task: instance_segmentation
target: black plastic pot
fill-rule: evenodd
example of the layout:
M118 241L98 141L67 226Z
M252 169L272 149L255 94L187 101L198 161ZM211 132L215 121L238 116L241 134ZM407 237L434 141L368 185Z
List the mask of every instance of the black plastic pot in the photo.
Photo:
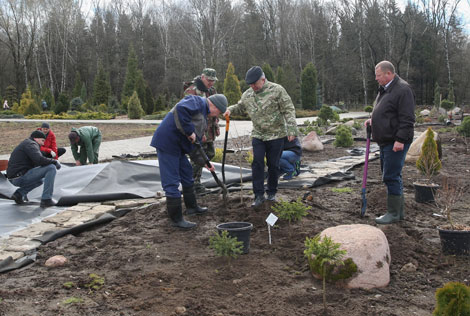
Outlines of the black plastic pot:
M435 184L430 184L414 183L415 191L415 201L419 203L427 203L434 202L434 197L438 188L439 188L439 185Z
M470 256L470 231L449 230L443 229L438 228L443 254L448 255L466 256Z
M219 232L224 231L228 231L229 237L236 237L238 241L243 242L243 253L246 254L249 252L250 244L250 236L253 225L247 222L227 222L229 223L224 223L217 225L217 229Z

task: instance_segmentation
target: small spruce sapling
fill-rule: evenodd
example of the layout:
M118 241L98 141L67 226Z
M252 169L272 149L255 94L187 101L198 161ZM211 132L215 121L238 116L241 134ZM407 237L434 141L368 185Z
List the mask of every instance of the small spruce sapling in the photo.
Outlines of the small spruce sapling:
M470 287L466 286L466 285L459 282L448 282L441 288L437 289L435 294L436 300L436 306L433 312L433 316L470 316Z
M324 235L323 240L319 234L313 238L306 238L305 243L305 247L304 254L309 262L309 266L312 259L312 255L315 256L315 260L319 260L320 261L322 281L323 281L323 297L324 311L326 312L327 308L326 301L326 271L328 265L344 265L343 257L346 255L346 250L340 250L340 243L336 243L329 237Z
M238 241L236 237L230 237L228 231L222 231L221 233L217 232L212 236L210 237L209 242L209 247L213 249L218 257L219 256L226 257L228 266L230 266L232 258L236 259L239 255L243 253L243 242Z
M307 210L311 207L305 206L301 201L301 197L295 201L291 202L285 201L281 199L278 202L271 206L271 208L274 212L280 219L287 220L290 226L291 222L300 220L303 217L307 215Z
M334 143L333 143L335 147L349 147L353 145L354 141L352 137L351 127L344 125L339 125L336 131L336 135Z
M416 163L416 166L420 173L426 177L428 182L431 182L432 177L438 174L442 166L441 162L439 158L437 144L434 138L434 134L433 130L429 127L426 132L426 136L422 146L420 155Z

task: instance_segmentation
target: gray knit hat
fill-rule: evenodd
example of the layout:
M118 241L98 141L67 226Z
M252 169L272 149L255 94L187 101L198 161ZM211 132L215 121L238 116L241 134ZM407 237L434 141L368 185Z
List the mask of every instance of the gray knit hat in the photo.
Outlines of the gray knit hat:
M228 103L227 99L226 98L223 94L216 94L209 97L207 98L222 112L220 113L224 113L226 110Z

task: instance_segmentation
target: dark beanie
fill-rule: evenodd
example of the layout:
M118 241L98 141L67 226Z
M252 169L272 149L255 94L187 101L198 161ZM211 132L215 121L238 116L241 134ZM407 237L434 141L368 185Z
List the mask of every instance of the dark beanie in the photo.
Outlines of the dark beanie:
M46 136L43 132L39 130L35 130L35 131L31 133L30 137L33 138L41 138L45 139L46 137Z
M73 131L69 133L68 137L71 143L74 144L76 143L77 139L79 139L79 136L77 132Z
M43 122L41 126L41 128L46 128L50 129L50 127L49 123L45 122Z
M262 68L258 66L254 66L247 71L246 75L245 80L247 84L252 84L259 80L263 74Z
M217 94L210 96L208 99L223 113L225 112L228 104L228 102L226 98L223 94Z

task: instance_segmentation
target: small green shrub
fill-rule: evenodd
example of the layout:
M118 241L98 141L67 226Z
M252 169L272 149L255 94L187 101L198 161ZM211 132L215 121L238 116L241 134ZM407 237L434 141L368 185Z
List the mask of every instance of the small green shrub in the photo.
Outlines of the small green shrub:
M364 110L366 112L371 113L373 111L373 107L369 105L365 107Z
M102 113L106 113L108 112L108 108L107 105L102 103L103 104L99 104L97 108L97 111Z
M327 123L328 121L329 120L333 121L335 117L335 113L329 106L323 105L320 110L319 115L318 113L318 118L321 119L322 123Z
M314 121L310 122L309 120L305 120L304 123L305 127L300 127L299 130L302 134L306 135L310 133L311 131L315 131L317 134L318 135L323 135L323 131L322 130L317 124L318 123Z
M470 116L466 116L468 117L465 117L460 126L457 127L457 130L458 134L464 137L470 137Z
M417 115L415 121L416 119L416 123L421 124L425 123L423 122L425 121L423 116L419 115Z
M72 282L70 280L69 282L65 282L63 285L65 288L70 289L76 285Z
M160 112L155 112L149 115L145 115L142 119L147 120L160 120L164 118L168 112L169 111L158 111Z
M39 119L44 120L49 119L47 120L54 119L69 119L88 120L92 119L101 120L107 120L112 119L116 116L114 114L98 112L79 112L73 115L68 113L54 114L50 113L46 113L34 115L30 115L25 118L30 119Z
M88 288L91 290L100 290L103 286L105 282L104 278L99 276L99 275L93 273L89 275L90 279L90 282L84 285Z
M441 102L440 106L448 111L452 109L453 107L454 109L455 103L447 99L443 99Z
M362 123L361 125L361 122L355 120L352 126L354 128L357 130L362 129L363 125Z
M290 223L294 221L298 221L303 217L307 215L307 210L311 207L305 206L301 201L300 197L297 201L293 202L283 201L281 198L278 202L271 206L271 208L276 215L281 219L286 220Z
M348 187L343 187L345 188L331 188L331 192L332 191L336 193L351 193L353 192L352 188Z
M64 306L65 305L80 304L84 302L85 301L81 298L77 297L73 297L69 298L63 301Z
M466 286L466 285L459 282L448 282L441 288L437 289L435 294L436 300L436 307L433 312L433 316L470 316L470 287Z
M138 96L136 91L134 91L134 92L129 100L128 105L128 115L129 119L139 119L145 114Z
M80 110L82 105L85 102L79 97L74 97L70 102L70 109L73 110Z
M209 247L213 249L217 256L227 257L228 264L232 258L236 259L239 255L243 253L243 242L238 241L236 237L230 237L228 231L222 231L221 233L217 232L212 236L210 237L209 242Z
M335 140L333 144L336 147L349 147L353 145L354 141L352 137L352 135L351 128L345 125L339 125L336 131L336 135Z
M442 166L438 153L437 144L434 138L434 134L433 130L429 127L426 132L426 136L422 146L420 155L415 165L422 175L426 176L429 181L434 175L438 174Z
M221 148L215 148L215 155L211 160L211 161L220 163L222 162L223 154L223 149Z

